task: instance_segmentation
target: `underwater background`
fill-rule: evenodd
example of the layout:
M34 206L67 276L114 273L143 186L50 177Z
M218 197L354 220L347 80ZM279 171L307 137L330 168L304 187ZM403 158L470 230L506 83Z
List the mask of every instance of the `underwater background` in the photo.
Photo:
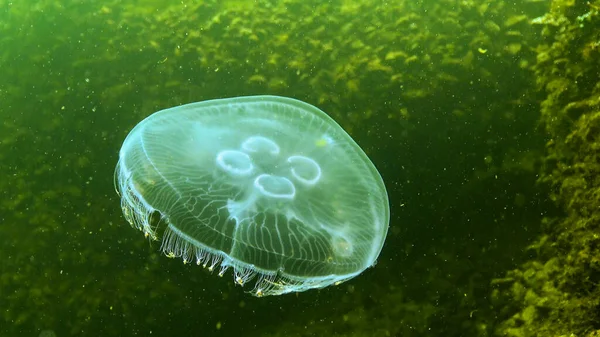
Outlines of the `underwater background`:
M0 336L547 336L600 336L600 0L499 1L439 0L422 1L324 0L147 1L0 0ZM361 146L381 172L390 196L391 218L388 236L377 264L358 277L340 285L302 293L262 298L251 297L226 274L222 279L204 269L161 255L158 242L150 242L124 220L112 180L119 149L127 133L142 119L160 109L208 99L258 94L290 96L315 105L333 117Z

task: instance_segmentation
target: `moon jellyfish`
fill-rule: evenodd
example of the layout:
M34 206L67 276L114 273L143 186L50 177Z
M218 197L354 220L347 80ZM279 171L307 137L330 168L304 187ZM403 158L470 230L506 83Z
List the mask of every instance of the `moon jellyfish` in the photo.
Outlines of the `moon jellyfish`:
M194 263L222 275L231 268L235 283L240 285L253 284L251 292L256 296L275 295L323 287L343 282L356 276L375 263L384 243L389 223L389 201L383 181L376 168L356 142L329 116L314 106L294 99L274 96L254 96L212 100L179 106L154 113L135 126L123 142L115 174L115 184L120 195L123 213L128 222L153 240L162 240L161 250L169 256L182 258L185 263ZM152 221L156 215L161 221Z

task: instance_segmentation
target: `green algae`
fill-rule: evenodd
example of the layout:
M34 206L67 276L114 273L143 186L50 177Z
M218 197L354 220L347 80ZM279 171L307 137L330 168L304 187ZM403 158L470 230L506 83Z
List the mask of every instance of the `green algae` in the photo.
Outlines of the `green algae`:
M493 293L498 305L508 317L498 326L497 333L504 336L594 336L599 333L600 319L597 313L600 306L600 270L598 262L600 255L600 212L600 164L600 91L595 74L599 72L597 43L599 36L596 28L600 19L598 10L600 2L590 2L555 0L546 14L532 20L532 24L540 26L543 39L536 48L537 61L533 68L538 88L545 96L541 104L541 122L548 134L547 153L541 172L540 183L551 186L551 199L564 210L564 216L545 219L545 234L530 248L536 251L533 259L507 274L513 283L512 290L497 290ZM528 289L526 293L514 289Z

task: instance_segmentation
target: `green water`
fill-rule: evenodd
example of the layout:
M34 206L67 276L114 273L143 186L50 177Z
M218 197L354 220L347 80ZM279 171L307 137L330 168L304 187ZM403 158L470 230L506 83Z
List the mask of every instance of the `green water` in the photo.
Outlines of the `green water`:
M531 257L525 248L538 236L542 217L558 213L549 201L545 185L535 185L546 139L538 127L539 112L531 71L538 30L528 21L543 14L547 5L537 1L516 6L493 0L487 5L455 0L415 1L195 1L0 1L0 258L0 336L105 336L491 336L506 314L498 313L492 302L493 281ZM355 279L326 289L269 298L251 298L225 274L226 282L199 267L161 256L159 243L146 240L125 221L113 185L113 174L122 140L138 121L160 109L201 100L259 94L290 96L314 104L331 115L355 139L379 169L390 195L391 219L388 237L377 264Z

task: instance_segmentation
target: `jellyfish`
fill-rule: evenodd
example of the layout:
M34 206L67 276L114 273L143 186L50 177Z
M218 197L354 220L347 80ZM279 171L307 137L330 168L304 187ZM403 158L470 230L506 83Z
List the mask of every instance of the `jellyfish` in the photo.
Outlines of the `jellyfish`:
M184 263L194 263L222 276L229 270L233 271L234 282L240 285L253 284L250 293L256 296L276 295L324 287L351 279L374 264L382 249L389 225L389 201L382 177L365 153L349 135L328 115L312 105L295 99L275 96L249 96L198 102L171 108L154 113L135 126L123 142L115 172L115 182L125 219L152 240L162 240L161 249L166 255L183 259ZM157 215L160 221L153 221Z

